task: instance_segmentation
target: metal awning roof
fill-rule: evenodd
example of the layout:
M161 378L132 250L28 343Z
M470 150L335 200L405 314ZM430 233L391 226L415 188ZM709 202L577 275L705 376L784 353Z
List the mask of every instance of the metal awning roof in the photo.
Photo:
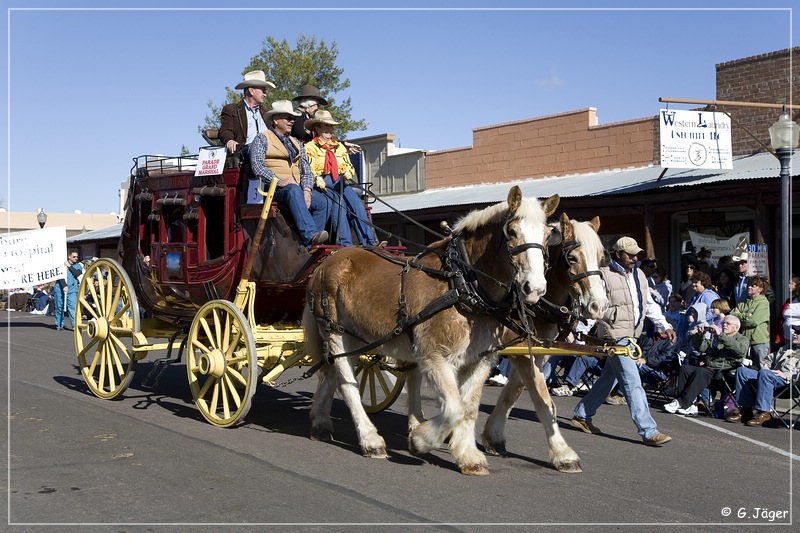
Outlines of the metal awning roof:
M510 186L519 185L525 197L545 198L557 193L562 197L578 197L612 195L634 193L665 187L691 186L729 180L777 178L781 169L777 158L768 152L734 158L732 170L690 169L668 169L664 176L658 179L664 169L659 166L622 170L616 170L560 177L533 179L515 182L493 183L469 186L427 190L419 193L393 195L382 198L393 208L400 211L408 211L448 206L482 204L500 202L506 200ZM377 201L372 207L372 213L387 213L393 210ZM800 166L800 153L795 153L792 163L793 175Z
M67 244L76 244L85 241L92 241L94 242L106 239L118 239L121 234L123 226L122 222L103 228L86 232L67 238Z

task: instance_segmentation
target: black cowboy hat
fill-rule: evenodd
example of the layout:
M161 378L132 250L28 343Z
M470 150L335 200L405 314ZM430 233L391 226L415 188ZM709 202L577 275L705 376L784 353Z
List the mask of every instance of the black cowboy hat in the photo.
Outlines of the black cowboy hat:
M318 88L314 86L310 85L304 85L300 90L298 95L292 99L293 102L297 102L310 99L316 101L318 104L323 106L328 105L328 102L322 97Z

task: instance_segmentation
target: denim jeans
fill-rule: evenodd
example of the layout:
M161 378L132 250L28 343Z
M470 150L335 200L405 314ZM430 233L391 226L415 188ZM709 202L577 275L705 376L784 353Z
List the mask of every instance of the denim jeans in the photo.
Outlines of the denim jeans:
M325 175L324 180L326 185L325 194L331 201L329 206L334 233L338 233L338 243L343 246L353 246L350 228L350 224L354 228L359 242L364 245L373 245L377 244L372 228L365 222L368 218L362 199L348 183L342 177L334 184L331 175ZM340 225L339 218L344 213L348 225ZM340 191L343 186L343 190L340 197ZM339 201L342 196L344 201Z
M750 357L753 363L754 368L757 369L761 368L763 360L768 356L769 352L769 343L764 343L760 344L750 345Z
M65 295L60 286L56 283L53 293L53 301L54 321L57 329L63 329L64 325L64 303Z
M737 369L736 374L736 404L741 407L755 407L756 410L769 412L771 408L775 388L782 386L786 383L784 379L776 375L770 369L761 369L757 371L747 367L742 366ZM755 393L750 384L758 386Z
M574 357L574 362L565 376L565 380L575 388L580 381L587 370L598 365L598 359L592 356L588 356L578 357Z
M643 441L651 438L658 432L656 424L650 413L646 395L641 383L639 368L635 361L628 357L607 357L601 375L590 390L577 405L574 411L574 417L590 421L599 407L607 397L618 381L620 385L620 390L627 401L631 416Z
M74 330L75 326L75 318L77 303L77 289L73 292L68 292L66 296L66 314L70 321L71 325ZM62 322L63 324L63 317Z
M323 193L312 189L311 204L310 208L306 207L303 190L297 183L292 183L277 188L274 195L275 200L288 206L303 242L308 245L313 236L325 228L328 217L328 202Z

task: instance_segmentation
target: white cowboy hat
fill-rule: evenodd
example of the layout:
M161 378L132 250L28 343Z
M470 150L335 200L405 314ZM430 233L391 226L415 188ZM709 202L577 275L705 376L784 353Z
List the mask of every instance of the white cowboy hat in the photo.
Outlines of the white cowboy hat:
M748 260L748 254L746 250L739 255L735 255L732 257L732 261L737 262L747 262Z
M234 89L244 89L250 87L257 87L264 88L268 87L277 88L273 83L266 80L265 73L261 70L253 70L255 71L250 71L244 74L244 81L236 85Z
M288 100L279 100L272 103L272 109L265 113L265 119L268 120L275 114L288 114L296 117L301 115L301 113L295 111L293 108L292 102Z
M311 130L319 124L339 125L341 123L334 120L330 112L326 110L318 110L312 119L306 120L304 125L306 129Z

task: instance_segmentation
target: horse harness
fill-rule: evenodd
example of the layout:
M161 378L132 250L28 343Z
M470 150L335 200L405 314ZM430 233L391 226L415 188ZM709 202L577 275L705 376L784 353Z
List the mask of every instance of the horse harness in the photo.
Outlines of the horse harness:
M305 374L311 375L325 362L330 364L337 358L362 354L377 347L406 332L414 346L412 327L445 309L457 305L469 312L477 312L492 317L519 336L530 338L534 333L528 311L523 300L521 289L515 281L509 286L474 267L469 261L464 243L459 234L453 234L444 251L429 249L404 262L373 248L364 248L384 259L404 265L401 271L400 294L398 299L399 313L398 322L394 329L375 341L368 342L331 319L329 298L323 287L320 302L324 315L315 319L325 327L326 337L323 342L323 359ZM413 269L448 280L449 290L431 302L415 315L409 316L405 298L406 275ZM334 331L351 335L367 344L354 350L338 354L330 354L330 334ZM485 276L508 290L503 301L497 302L487 295L478 282L478 275ZM531 248L541 249L547 259L547 249L539 243L527 243L510 248L506 237L507 251L510 257L522 253ZM419 262L421 256L430 251L442 257L444 269L427 267ZM309 298L309 304L313 310L313 293ZM518 321L512 318L513 311L517 313Z
M577 302L572 297L570 306L558 305L542 297L534 307L534 315L541 319L557 325L558 332L555 341L563 341L579 322L587 323L577 309ZM562 243L562 254L568 264L566 270L570 283L574 284L579 280L593 276L602 276L602 272L598 270L585 271L575 275L569 269L569 254L582 245L575 239Z

